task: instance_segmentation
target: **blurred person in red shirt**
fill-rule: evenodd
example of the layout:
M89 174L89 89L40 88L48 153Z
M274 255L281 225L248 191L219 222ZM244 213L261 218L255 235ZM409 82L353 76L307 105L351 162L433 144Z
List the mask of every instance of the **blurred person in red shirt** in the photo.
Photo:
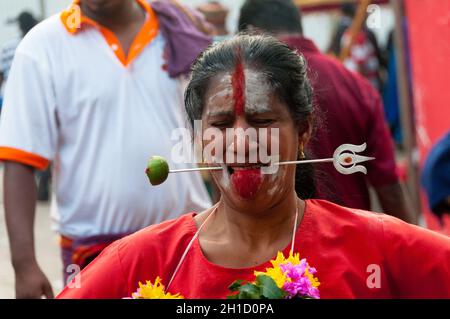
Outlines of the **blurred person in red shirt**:
M415 222L396 172L396 167L393 143L384 116L382 101L379 94L368 81L358 74L348 70L337 60L322 54L311 40L304 37L300 11L291 0L247 0L241 9L239 21L239 31L257 30L272 33L305 56L309 66L309 75L314 89L318 120L314 139L315 143L310 144L310 155L315 158L329 158L340 144L348 143L359 145L367 143L366 155L377 158L367 164L368 175L359 174L341 175L328 164L319 164L315 165L317 177L320 181L316 191L315 197L329 200L348 207L370 210L371 206L369 191L369 185L373 186L384 211L408 222Z

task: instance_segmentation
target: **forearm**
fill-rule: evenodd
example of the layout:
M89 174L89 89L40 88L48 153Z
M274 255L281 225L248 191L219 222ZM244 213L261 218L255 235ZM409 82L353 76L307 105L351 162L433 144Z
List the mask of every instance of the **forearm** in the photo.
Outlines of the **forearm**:
M375 188L377 194L381 205L384 212L412 224L417 224L417 219L414 213L413 208L407 194L403 189L401 183L394 183L392 184Z
M36 196L36 189L34 177L34 171L31 167L12 162L5 162L4 189L4 199L6 223L9 238L12 264L16 271L31 264L36 262L34 244L34 227Z

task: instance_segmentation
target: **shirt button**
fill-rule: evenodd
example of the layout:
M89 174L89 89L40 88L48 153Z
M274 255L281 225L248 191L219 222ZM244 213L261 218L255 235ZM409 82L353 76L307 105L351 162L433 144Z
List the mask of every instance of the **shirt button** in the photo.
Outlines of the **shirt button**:
M118 45L116 44L112 44L111 46L112 50L117 51L118 49Z

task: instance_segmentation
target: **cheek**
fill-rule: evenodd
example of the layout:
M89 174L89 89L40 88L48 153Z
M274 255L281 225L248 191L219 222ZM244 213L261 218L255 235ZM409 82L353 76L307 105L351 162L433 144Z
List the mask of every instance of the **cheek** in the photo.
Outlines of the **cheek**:
M225 135L220 130L209 128L203 134L201 141L202 145L201 144L202 149L203 157L208 163L224 163L224 153L226 140Z
M288 124L285 128L281 127L278 131L268 130L271 131L268 147L270 156L275 159L278 154L277 161L284 161L295 160L297 159L297 155L295 135L292 132ZM272 174L264 174L264 182L267 183L267 191L269 196L272 196L286 188L291 187L291 182L288 177L295 175L295 165L287 165L285 166L278 166L278 169Z
M297 153L298 137L296 131L293 127L290 127L280 132L280 151L283 155L284 160L296 160L297 158Z
M266 179L269 184L267 189L267 193L269 196L273 196L279 193L281 193L282 190L288 186L287 179L286 181L287 176L291 176L289 174L290 169L286 166L280 166L275 174L267 175Z
M226 168L225 169L225 165L223 165L223 167L224 169L220 171L212 171L211 174L216 183L218 184L219 188L221 188L228 191L230 189L231 183L231 178Z
M297 142L291 134L282 129L277 128L269 129L269 133L266 139L264 138L260 139L260 148L262 152L267 148L267 153L275 159L278 155L280 161L295 160L297 159L297 153L296 148Z
M265 164L271 162L278 162L280 155L280 132L279 128L275 127L263 128L258 131L257 143L259 160Z

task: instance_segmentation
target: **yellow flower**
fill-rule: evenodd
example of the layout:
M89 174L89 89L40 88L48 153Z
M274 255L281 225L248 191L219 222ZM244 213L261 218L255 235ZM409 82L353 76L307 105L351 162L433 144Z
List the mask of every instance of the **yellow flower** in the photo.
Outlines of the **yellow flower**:
M266 268L266 272L259 272L255 271L254 274L256 276L260 275L264 275L268 276L273 279L281 290L286 282L291 282L291 279L287 277L285 273L281 269L280 265L287 263L290 263L297 266L300 262L300 257L299 253L294 254L290 253L288 258L285 258L282 252L278 252L276 259L271 261L273 268Z
M265 275L273 279L279 288L281 289L284 285L289 279L281 270L281 269L277 267L278 268L268 268L267 267L266 272L256 272L255 270L254 275L256 276L261 275Z
M299 253L295 253L293 256L292 253L290 253L288 258L285 258L282 252L278 252L277 257L276 259L271 261L272 265L275 267L279 267L280 264L290 263L293 265L298 265L300 262L300 257Z
M178 293L174 295L170 293L164 293L165 288L161 282L161 278L158 276L153 284L148 280L145 285L139 282L139 288L136 293L133 293L132 296L133 299L184 299L184 297Z
M305 271L305 273L311 283L311 285L315 288L319 287L320 283L318 280L318 278L313 276L310 272L309 274L309 266L308 266Z

